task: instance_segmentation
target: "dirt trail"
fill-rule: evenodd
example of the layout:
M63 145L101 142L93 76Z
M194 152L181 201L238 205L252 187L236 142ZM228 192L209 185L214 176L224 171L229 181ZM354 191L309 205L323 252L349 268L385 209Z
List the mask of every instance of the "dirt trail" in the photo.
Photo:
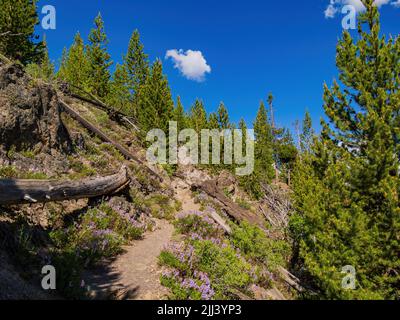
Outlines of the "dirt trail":
M182 180L181 179L177 179L173 181L172 186L174 188L175 194L175 198L181 202L182 204L182 210L185 211L189 211L198 210L200 209L200 205L195 203L193 198L192 195L189 185Z
M97 269L92 271L85 275L85 282L89 287L91 297L95 299L107 299L112 298L121 299L144 300L158 300L167 298L168 290L159 283L160 276L162 269L158 264L158 257L162 250L172 239L174 231L174 227L170 222L163 220L156 220L157 227L155 231L145 234L144 239L133 243L133 244L124 248L125 253L117 257L114 261L106 263ZM172 180L172 186L175 191L175 196L177 200L181 201L183 211L195 210L199 210L199 205L194 202L189 186L181 179Z

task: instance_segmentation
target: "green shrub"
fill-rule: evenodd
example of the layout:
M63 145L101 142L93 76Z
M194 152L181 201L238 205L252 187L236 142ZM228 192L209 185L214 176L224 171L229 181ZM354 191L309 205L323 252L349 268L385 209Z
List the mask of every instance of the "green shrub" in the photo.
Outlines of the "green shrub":
M175 217L176 207L174 202L167 196L160 194L153 194L145 200L145 203L146 207L150 208L153 217L161 219L173 220Z
M0 178L7 179L14 178L18 178L18 173L15 167L11 166L0 166Z
M198 211L191 212L184 212L177 215L177 219L174 224L178 232L187 235L191 235L194 239L202 238L200 239L221 238L224 234L224 232L219 225L214 222L208 215Z
M240 225L233 228L233 232L231 236L231 240L234 246L240 249L248 259L267 265L270 270L274 270L277 266L285 266L287 262L286 261L290 253L290 247L287 242L268 238L265 232L258 227L245 222Z
M235 249L230 246L219 246L210 241L196 241L194 244L196 255L198 258L197 266L199 270L208 274L216 294L215 299L225 299L230 296L231 288L236 288L240 290L246 290L249 285L254 282L257 282L257 278L255 272L252 267Z

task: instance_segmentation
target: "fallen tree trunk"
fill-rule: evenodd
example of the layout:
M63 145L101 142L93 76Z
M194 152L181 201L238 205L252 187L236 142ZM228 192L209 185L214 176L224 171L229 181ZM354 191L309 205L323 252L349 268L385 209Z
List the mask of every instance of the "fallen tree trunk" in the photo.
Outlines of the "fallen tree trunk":
M283 267L278 267L278 272L279 270L280 275L285 282L289 285L296 290L301 293L303 293L307 291L311 293L315 293L312 290L304 288L301 284L301 281L295 276Z
M207 213L209 213L211 217L217 224L221 226L221 227L225 232L225 233L229 235L232 234L232 230L229 225L227 225L223 218L214 210L211 210Z
M71 108L68 104L61 100L61 103L65 111L73 118L81 124L88 130L95 134L101 139L106 142L111 144L126 158L134 161L138 163L144 167L149 173L158 178L161 182L163 181L162 177L152 170L148 168L146 164L134 155L128 150L120 144L114 141L94 125L87 120L80 116L75 110Z
M265 220L260 217L256 214L248 210L243 209L239 205L235 203L224 194L218 187L216 181L211 180L205 182L201 184L196 184L192 186L192 188L203 191L208 195L218 201L221 205L223 210L232 218L239 223L243 221L247 221L253 224L255 224L264 229L264 224Z
M0 205L9 205L33 203L43 203L68 200L91 198L114 193L121 190L129 184L130 180L128 176L126 167L124 167L116 174L104 177L90 178L78 181L37 180L0 179Z
M129 117L121 112L110 107L102 103L97 100L92 100L90 99L74 93L70 93L69 95L74 98L90 104L96 108L105 112L109 115L111 119L115 119L119 122L123 121L130 126L136 131L139 131L139 129L134 123L132 119L129 119Z
M91 99L88 98L73 92L64 93L74 98L90 104L98 109L106 112L111 118L116 120L119 122L123 121L130 126L136 131L140 131L132 119L128 116L120 111L112 107L107 105L92 94L81 88L73 85L72 86L78 90L90 96Z

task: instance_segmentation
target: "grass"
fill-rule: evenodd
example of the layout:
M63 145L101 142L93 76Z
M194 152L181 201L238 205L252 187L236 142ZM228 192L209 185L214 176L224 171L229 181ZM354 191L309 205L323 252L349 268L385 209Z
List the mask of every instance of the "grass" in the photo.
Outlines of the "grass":
M149 208L153 217L161 219L172 220L175 218L175 214L181 206L181 204L176 202L172 199L167 196L160 194L154 194L150 196L145 200L145 206Z
M40 172L34 172L30 171L26 172L18 170L13 166L0 166L0 178L5 179L26 179L45 180L50 178L44 173Z

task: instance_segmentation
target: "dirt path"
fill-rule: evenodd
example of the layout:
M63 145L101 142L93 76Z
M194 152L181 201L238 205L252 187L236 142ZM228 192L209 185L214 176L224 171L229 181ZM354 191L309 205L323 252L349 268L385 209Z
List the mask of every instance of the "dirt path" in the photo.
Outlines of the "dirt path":
M132 245L124 247L125 253L119 256L113 261L104 263L102 266L86 274L84 278L86 284L89 288L90 296L94 299L108 299L112 298L121 299L144 300L158 300L167 298L168 290L159 283L160 276L162 272L162 268L158 266L158 257L163 249L172 239L174 231L174 227L170 222L163 220L156 220L156 230L145 234L144 239L133 243ZM199 205L194 202L189 186L180 179L172 180L172 186L175 191L175 196L177 200L181 201L183 211L199 210Z
M175 194L175 198L181 202L182 204L182 210L185 211L189 211L198 210L200 209L200 205L195 203L193 198L192 197L192 193L188 184L186 184L183 180L179 179L177 179L172 182L172 187L174 188Z

